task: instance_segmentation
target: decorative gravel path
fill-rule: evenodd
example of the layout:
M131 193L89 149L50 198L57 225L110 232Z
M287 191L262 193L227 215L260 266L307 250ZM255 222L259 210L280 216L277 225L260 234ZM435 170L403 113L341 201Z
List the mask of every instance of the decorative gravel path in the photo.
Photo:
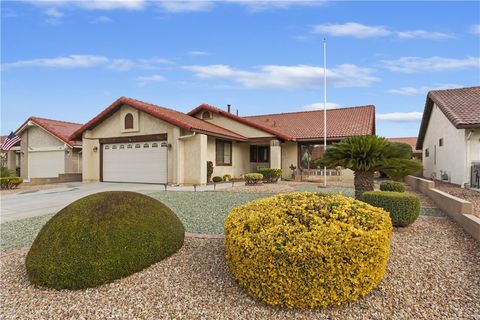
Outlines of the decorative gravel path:
M410 228L394 233L392 242L390 262L384 279L380 286L365 298L346 306L315 310L290 310L267 306L248 297L235 283L229 274L224 259L223 239L187 239L183 248L176 254L134 275L97 288L79 291L58 291L36 287L30 284L26 276L24 265L25 250L0 256L0 284L2 300L0 314L0 319L73 319L77 318L130 319L297 319L480 319L480 245L448 218L420 217Z

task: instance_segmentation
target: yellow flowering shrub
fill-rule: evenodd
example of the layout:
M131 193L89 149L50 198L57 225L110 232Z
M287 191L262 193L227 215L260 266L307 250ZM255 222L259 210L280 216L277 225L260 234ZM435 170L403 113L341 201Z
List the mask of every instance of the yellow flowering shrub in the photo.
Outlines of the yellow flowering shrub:
M232 274L239 284L251 295L269 304L303 308L336 305L349 301L353 301L365 295L377 286L383 278L388 263L392 226L389 214L383 210L351 198L340 195L303 192L277 195L272 197L256 200L242 206L232 209L225 221L225 240L227 264Z

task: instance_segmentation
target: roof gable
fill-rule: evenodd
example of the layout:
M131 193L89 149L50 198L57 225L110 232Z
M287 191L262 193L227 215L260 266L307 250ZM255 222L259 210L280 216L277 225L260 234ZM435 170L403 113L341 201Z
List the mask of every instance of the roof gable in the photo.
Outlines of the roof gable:
M218 114L246 125L274 135L282 139L287 140L292 140L292 137L285 133L266 126L261 125L253 121L251 121L245 117L240 117L235 115L231 113L220 109L207 104L202 104L189 112L188 115L193 116L201 111L206 110Z
M419 132L418 140L416 145L417 149L422 149L425 136L429 123L434 104L438 106L438 107L452 124L458 129L476 128L480 127L480 86L472 87L431 91L427 94L424 111Z
M117 111L121 106L125 104L159 119L179 127L186 130L191 131L229 138L235 140L244 141L248 138L224 128L215 125L188 115L178 111L171 109L140 101L135 99L125 97L121 97L114 102L100 113L72 134L72 138L81 138L83 132L93 128L100 124L108 117Z
M81 139L73 139L69 136L74 132L82 126L82 124L76 123L57 120L35 117L31 116L14 132L17 134L24 130L29 122L31 122L49 133L58 139L62 141L71 147L76 146L81 146L82 144Z
M324 137L323 118L323 110L316 110L310 111L284 113L252 116L244 117L248 120L264 127L269 127L288 135L297 140L311 140L320 139ZM363 106L333 109L327 110L327 137L333 139L356 135L370 135L375 134L375 106L374 105Z

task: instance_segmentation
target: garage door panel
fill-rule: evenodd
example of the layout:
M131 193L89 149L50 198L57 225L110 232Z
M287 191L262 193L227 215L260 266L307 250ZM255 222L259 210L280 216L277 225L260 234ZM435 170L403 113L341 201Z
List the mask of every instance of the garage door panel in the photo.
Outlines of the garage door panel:
M167 147L161 147L161 141L149 142L129 144L107 144L103 146L103 181L108 182L126 182L149 183L167 183Z
M30 179L33 178L47 178L58 177L58 175L65 172L65 151L61 150L62 151L30 151L28 154L28 164L29 170L28 174Z

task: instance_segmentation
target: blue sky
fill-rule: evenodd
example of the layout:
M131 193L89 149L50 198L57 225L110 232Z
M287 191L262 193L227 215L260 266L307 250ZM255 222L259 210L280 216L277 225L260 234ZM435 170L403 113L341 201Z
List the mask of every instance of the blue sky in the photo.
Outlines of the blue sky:
M48 1L2 1L1 38L1 131L3 135L15 129L30 115L84 123L97 114L120 96L127 96L186 112L204 102L223 108L229 103L243 115L309 110L323 105L323 36L328 40L328 107L374 104L377 108L377 133L388 137L417 135L427 90L441 88L480 85L480 4L476 2L322 2L267 1L185 2L145 1L141 0L79 1L52 0Z

